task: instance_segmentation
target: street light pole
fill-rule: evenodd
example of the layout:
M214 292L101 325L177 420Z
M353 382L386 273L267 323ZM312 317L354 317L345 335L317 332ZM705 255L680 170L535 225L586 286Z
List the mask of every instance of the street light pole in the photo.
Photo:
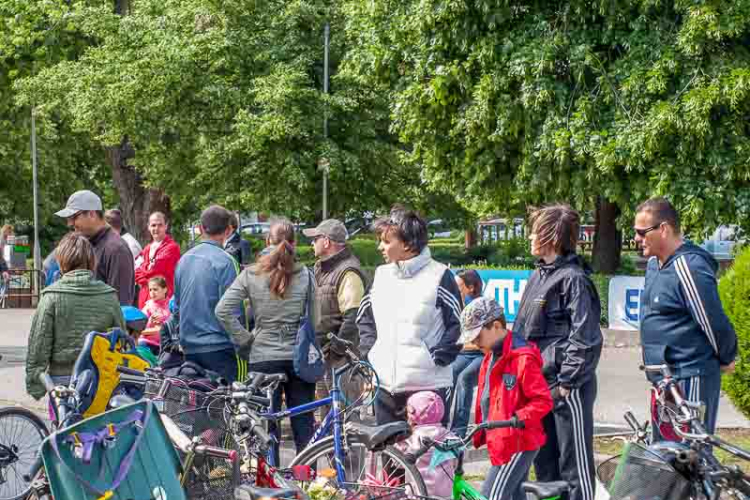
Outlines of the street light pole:
M330 30L330 26L327 21L324 28L324 79L323 84L324 90L324 94L328 95L329 91L329 52ZM324 220L328 218L328 185L329 163L326 161L323 167L323 198L322 215ZM326 102L324 114L324 140L327 140L328 136L328 107Z
M31 139L32 161L33 200L34 237L34 245L33 250L34 266L35 272L41 271L41 257L39 239L39 225L38 202L38 178L37 155L36 137L35 114L35 110L32 106L31 113Z

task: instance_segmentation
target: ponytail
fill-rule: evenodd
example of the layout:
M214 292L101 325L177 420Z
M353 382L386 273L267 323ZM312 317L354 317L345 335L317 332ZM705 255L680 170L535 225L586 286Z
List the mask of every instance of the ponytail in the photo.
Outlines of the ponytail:
M270 244L275 246L271 253L266 255L262 255L259 259L260 270L264 273L269 274L269 286L272 296L283 299L291 280L295 265L294 228L290 222L285 220L272 222L268 238Z

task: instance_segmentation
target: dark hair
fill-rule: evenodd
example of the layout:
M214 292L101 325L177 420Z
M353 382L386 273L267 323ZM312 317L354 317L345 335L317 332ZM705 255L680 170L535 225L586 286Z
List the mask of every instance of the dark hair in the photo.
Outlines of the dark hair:
M111 209L105 212L104 217L107 223L113 228L121 232L123 226L122 219L121 211L118 209Z
M507 329L507 322L504 314L501 315L501 316L495 319L494 319L484 326L490 326L496 321L500 322L501 325L503 329Z
M580 227L580 216L578 212L566 204L553 204L538 209L534 209L530 217L530 224L532 232L536 234L540 247L551 245L557 254L562 255L574 253L578 242Z
M293 224L285 219L279 219L271 222L268 237L269 244L275 247L270 253L259 257L258 262L262 272L270 274L269 288L273 296L283 299L291 280L295 264L295 230Z
M376 220L373 224L373 228L379 239L387 235L393 235L403 242L406 248L418 254L427 246L428 240L428 234L426 221L415 211L404 208L403 205L397 204L392 207L389 217L383 217Z
M237 229L239 229L239 220L236 214L235 213L231 213L231 218L230 223L229 225Z
M225 208L218 205L212 205L206 209L201 213L200 222L203 229L204 233L210 236L215 236L223 234L229 226L230 224L231 213Z
M90 212L94 212L96 215L100 220L104 220L104 212L101 210L94 210Z
M457 275L472 292L472 298L480 297L482 290L483 286L483 282L481 278L476 270L466 270L461 272Z
M654 219L654 223L657 224L666 223L671 226L677 231L680 232L680 224L679 215L674 207L666 198L660 197L656 197L648 200L641 204L637 208L636 213L645 212L650 213Z
M148 280L149 285L150 284L154 283L155 284L161 288L168 288L166 278L163 276L159 275L153 277Z
M76 232L71 232L63 237L55 250L55 256L59 264L62 275L71 271L82 269L93 271L96 269L96 258L93 247L87 238L80 233Z

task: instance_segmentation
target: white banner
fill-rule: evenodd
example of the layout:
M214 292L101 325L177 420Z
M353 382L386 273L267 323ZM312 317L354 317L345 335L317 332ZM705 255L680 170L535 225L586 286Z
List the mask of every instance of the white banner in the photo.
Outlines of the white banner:
M641 296L643 292L645 281L645 277L619 276L614 276L609 283L608 313L610 329L629 330L639 330L640 326L640 310Z

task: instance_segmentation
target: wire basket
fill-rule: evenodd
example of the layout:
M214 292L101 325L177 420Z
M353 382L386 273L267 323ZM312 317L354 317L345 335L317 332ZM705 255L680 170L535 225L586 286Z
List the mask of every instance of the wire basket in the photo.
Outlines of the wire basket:
M656 498L660 500L683 500L689 498L691 490L691 483L658 454L636 443L628 443L622 455L611 458L601 464L597 469L597 476L609 493L611 500L636 500Z
M187 479L185 486L185 491L190 499L213 500L224 500L228 498L233 498L233 492L235 485L239 483L239 478L234 478L233 465L230 461L207 457L196 457Z
M345 482L341 484L346 493L345 500L400 500L415 499L419 498L409 485L390 486L378 485L372 485L360 483Z

